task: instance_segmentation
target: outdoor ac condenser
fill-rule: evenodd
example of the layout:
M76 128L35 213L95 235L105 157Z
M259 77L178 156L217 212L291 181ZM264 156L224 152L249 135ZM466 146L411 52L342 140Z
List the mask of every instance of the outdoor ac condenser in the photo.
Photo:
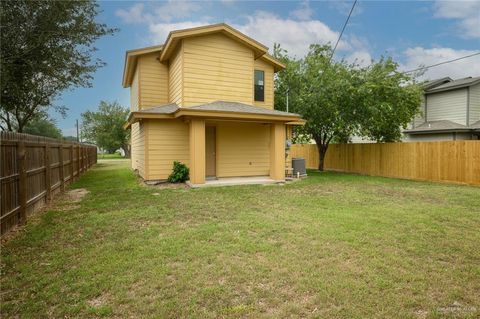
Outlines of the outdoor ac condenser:
M292 158L292 164L293 172L293 176L298 176L298 175L302 176L306 176L307 174L306 175L305 159L303 158Z

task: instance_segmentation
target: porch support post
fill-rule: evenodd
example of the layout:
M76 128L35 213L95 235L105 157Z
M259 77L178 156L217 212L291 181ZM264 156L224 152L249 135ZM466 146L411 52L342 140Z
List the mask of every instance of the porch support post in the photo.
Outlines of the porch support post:
M205 162L206 158L205 149L205 120L193 119L190 121L189 138L190 179L191 184L204 184L205 182L206 165Z
M285 129L285 124L281 123L272 123L270 127L270 177L277 181L285 181L285 136L286 138Z

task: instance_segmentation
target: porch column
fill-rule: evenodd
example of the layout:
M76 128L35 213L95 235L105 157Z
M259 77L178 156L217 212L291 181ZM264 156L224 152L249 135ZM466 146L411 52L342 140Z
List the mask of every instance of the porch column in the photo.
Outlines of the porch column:
M190 170L190 182L193 184L204 184L205 182L205 120L191 119L189 127L189 148Z
M272 123L270 127L270 177L275 180L280 181L286 180L285 179L285 124L281 123Z

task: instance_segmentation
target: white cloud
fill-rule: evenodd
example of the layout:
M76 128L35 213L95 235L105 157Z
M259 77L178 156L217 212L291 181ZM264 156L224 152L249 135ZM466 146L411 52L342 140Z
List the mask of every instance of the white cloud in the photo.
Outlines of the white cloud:
M306 20L311 20L312 17L314 12L310 7L309 2L307 1L303 1L305 2L302 2L299 8L295 10L290 13L290 16L299 20L305 21Z
M339 33L332 30L325 24L319 20L299 21L288 18L284 19L268 12L258 11L253 15L248 17L246 24L236 25L232 25L237 29L273 49L273 43L278 43L291 54L300 57L304 55L308 52L309 45L315 43L320 44L335 43L338 37ZM340 50L344 50L350 48L349 44L345 41L341 41L338 48Z
M208 16L198 21L189 21L174 23L153 23L149 25L149 30L151 34L151 41L155 44L160 44L164 43L170 31L177 30L186 29L205 25L210 23Z
M461 30L459 30L464 37L475 38L480 38L480 1L436 1L435 6L435 17L460 20L458 24Z
M356 51L351 54L344 59L350 63L354 63L359 65L363 67L366 66L370 65L373 59L369 52L365 51Z
M475 53L477 51L463 50L457 50L450 48L433 48L427 49L422 47L408 48L404 53L406 60L402 67L403 70L412 70L422 66L426 66L454 59ZM472 76L480 76L480 56L477 55L473 57L446 64L438 66L428 69L422 77L425 79L433 79L448 76L454 79Z
M116 11L116 16L120 17L125 23L133 24L136 23L141 23L145 22L144 17L144 5L143 3L139 3L134 5L128 9L120 9Z
M126 23L146 23L150 24L159 21L170 23L173 19L183 19L188 17L192 14L202 9L201 5L197 2L177 1L170 0L170 1L162 3L161 5L152 4L152 6L146 9L143 3L138 3L127 9L120 9L116 11L116 15L122 19Z
M259 11L248 17L246 23L242 24L232 24L233 27L271 48L273 48L274 43L279 43L291 54L300 57L304 56L308 51L309 45L315 43L322 44L333 43L337 40L339 33L332 30L325 24L319 20L299 21L288 18L284 19L270 13ZM171 22L167 22L149 23L149 29L153 44L163 43L168 35L169 31L194 27L217 22L210 17L202 17L195 21ZM337 49L344 52L348 50L352 51L358 49L357 42L352 40L353 46L347 41L341 41Z

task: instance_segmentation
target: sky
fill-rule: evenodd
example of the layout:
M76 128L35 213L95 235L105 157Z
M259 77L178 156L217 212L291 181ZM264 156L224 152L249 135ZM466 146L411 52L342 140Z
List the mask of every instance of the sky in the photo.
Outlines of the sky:
M99 1L101 12L96 20L120 30L112 36L106 36L96 43L96 57L102 59L107 64L95 73L91 88L76 88L63 93L56 103L68 107L66 118L52 112L52 117L65 135L75 135L75 122L85 110L96 110L100 101L116 101L129 108L129 89L122 88L121 83L126 50L164 43L169 31L203 25L224 22L273 49L273 44L278 43L292 55L302 58L308 50L308 46L313 43L335 43L354 1L240 1L236 0L206 1ZM335 54L335 59L344 59L366 65L383 56L392 56L404 71L453 59L480 51L480 0L472 1L371 1L361 0L357 3ZM480 76L480 55L429 69L424 75L425 80L448 76L455 79L471 76Z

